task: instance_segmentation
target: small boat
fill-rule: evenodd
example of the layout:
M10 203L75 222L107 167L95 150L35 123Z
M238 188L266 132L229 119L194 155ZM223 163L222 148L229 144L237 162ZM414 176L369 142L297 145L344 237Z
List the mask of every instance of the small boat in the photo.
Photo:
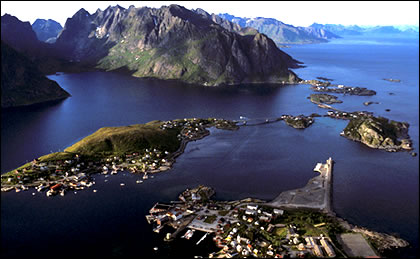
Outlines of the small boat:
M65 194L65 190L64 189L60 191L60 196L64 196Z
M6 192L7 192L13 189L15 187L3 187L2 186L1 191Z
M120 186L125 186L125 183L120 183Z
M111 175L113 175L117 174L117 171L115 170L114 169L111 173Z
M154 250L157 251L158 249L158 247L154 247Z
M146 172L143 177L143 179L148 179L148 176Z
M154 232L159 233L160 231L163 227L163 225L160 225L153 229Z
M92 191L96 193L98 191L95 189Z
M47 186L41 185L39 186L35 189L39 192L40 192L47 188Z
M20 192L22 190L18 187L16 187L15 190L16 192Z
M195 231L196 230L192 230L190 229L181 237L186 239L188 240L192 237Z
M143 183L143 181L141 180L137 180L136 183L139 184L139 183Z
M34 197L36 193L32 193L32 194Z
M48 197L52 195L53 194L52 190L48 190L46 193L47 198Z

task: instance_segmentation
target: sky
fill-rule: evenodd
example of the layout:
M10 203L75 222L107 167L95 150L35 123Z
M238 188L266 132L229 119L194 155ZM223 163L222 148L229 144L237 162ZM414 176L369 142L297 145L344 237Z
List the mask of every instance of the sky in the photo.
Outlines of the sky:
M110 6L120 5L126 9L130 6L141 7L145 6L158 8L163 5L178 4L190 9L202 8L209 13L228 13L235 16L253 18L257 17L274 18L287 24L298 26L308 26L315 22L323 24L329 23L347 25L419 25L419 1L257 1L219 1L106 1L1 1L1 15L7 13L17 17L20 21L28 21L32 24L37 18L52 19L64 26L66 20L83 7L87 11L92 14L99 8L103 10Z

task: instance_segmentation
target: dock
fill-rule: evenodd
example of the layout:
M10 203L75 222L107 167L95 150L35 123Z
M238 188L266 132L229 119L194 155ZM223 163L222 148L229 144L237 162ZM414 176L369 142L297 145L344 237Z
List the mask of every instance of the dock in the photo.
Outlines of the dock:
M332 183L333 161L331 157L323 164L318 162L313 171L319 172L321 174L312 178L311 178L305 186L301 188L280 193L275 199L270 202L266 203L267 205L279 208L309 208L323 210L330 213L332 210L332 201L331 199L332 191L331 187Z
M201 242L202 241L205 239L210 232L206 232L203 236L196 244L197 245L199 245Z

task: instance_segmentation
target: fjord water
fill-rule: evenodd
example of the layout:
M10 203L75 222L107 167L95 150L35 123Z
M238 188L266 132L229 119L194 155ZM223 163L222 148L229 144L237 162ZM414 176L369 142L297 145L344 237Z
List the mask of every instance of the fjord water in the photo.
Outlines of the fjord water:
M188 144L184 154L179 157L172 170L157 175L141 184L134 184L140 176L124 173L106 178L102 174L95 177L97 193L93 193L91 189L58 197L49 198L42 194L31 195L32 191L2 193L1 218L2 255L38 255L75 249L89 255L146 255L166 256L179 254L188 255L205 255L213 248L210 237L198 246L194 244L203 234L196 234L192 240L178 240L168 244L162 242L166 229L159 235L154 233L144 218L149 208L157 201L165 202L174 201L182 190L204 184L216 189L215 199L228 200L250 197L271 200L284 190L302 187L314 174L313 169L317 162L323 162L330 156L335 160L333 182L333 210L351 223L386 233L396 233L414 245L404 255L414 257L418 254L418 157L411 157L407 152L391 153L373 149L339 136L347 121L315 117L315 124L304 130L296 130L280 122L258 126L243 127L234 132L211 129L211 135L199 141ZM307 84L281 87L266 86L247 86L216 88L197 87L174 82L144 80L110 72L89 72L48 76L73 96L56 104L2 112L1 145L2 174L44 154L61 150L104 126L121 126L157 120L197 117L212 117L238 119L240 115L252 118L272 118L287 114L295 115L316 113L325 114L326 110L319 108L306 98L312 93ZM293 46L283 50L308 67L294 70L302 79L314 79L319 76L335 79L333 83L364 87L377 91L375 96L337 96L344 102L334 107L347 111L366 110L385 117L410 123L409 133L413 141L415 152L419 151L418 122L419 108L418 39L367 39L354 38L336 40L326 44ZM386 82L383 78L401 79L401 83ZM364 106L364 101L376 101L381 103Z

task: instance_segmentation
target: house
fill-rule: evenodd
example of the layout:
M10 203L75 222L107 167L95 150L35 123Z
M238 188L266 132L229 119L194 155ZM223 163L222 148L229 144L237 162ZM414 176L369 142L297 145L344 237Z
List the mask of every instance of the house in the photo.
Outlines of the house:
M172 219L175 221L176 221L182 218L183 216L182 212L176 212L176 213L171 215Z
M255 211L258 209L258 205L247 205L247 209L251 210L255 210Z
M274 209L273 212L274 214L279 215L283 215L284 211L279 209Z
M270 220L270 218L266 216L260 216L259 219L261 221L269 222Z
M333 257L337 256L336 255L334 251L326 239L322 238L320 242L324 249L328 255L328 256Z
M247 209L245 212L246 215L255 215L258 213L254 210Z

